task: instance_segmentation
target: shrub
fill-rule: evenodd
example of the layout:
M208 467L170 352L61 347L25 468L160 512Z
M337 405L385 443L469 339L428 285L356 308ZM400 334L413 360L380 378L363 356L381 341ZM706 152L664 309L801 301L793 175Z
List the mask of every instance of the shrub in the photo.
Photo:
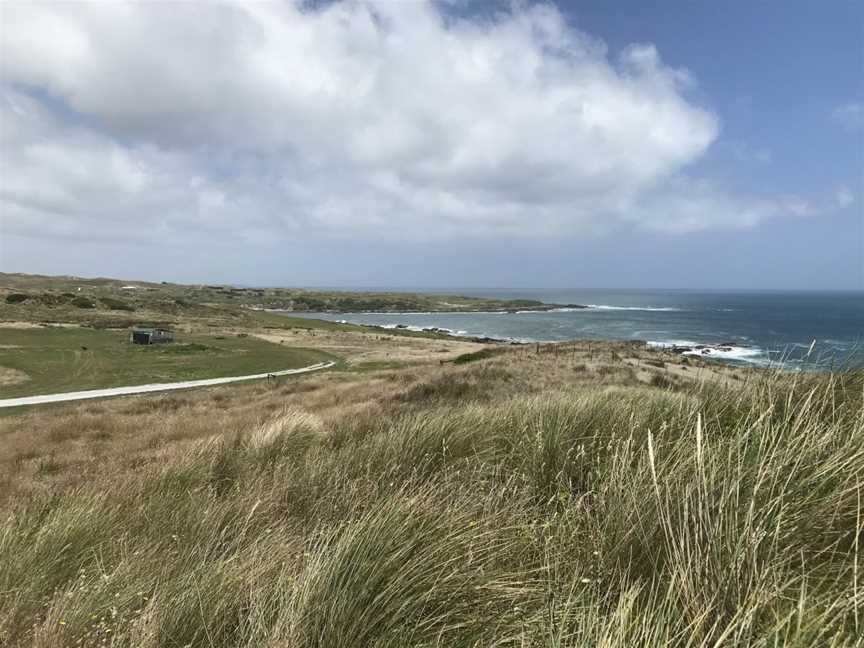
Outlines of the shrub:
M394 399L401 402L428 405L437 401L458 402L464 402L488 400L493 396L497 387L504 383L509 382L512 378L511 374L505 369L497 367L484 367L483 369L466 373L450 374L443 374L430 381L417 384L404 391L395 395Z
M102 304L111 310L128 311L134 311L135 307L131 304L122 300L109 297L103 297L99 299Z
M653 386L666 389L674 386L675 384L669 377L663 374L657 373L653 373L650 379L650 384Z
M86 297L80 296L73 298L70 303L74 306L78 308L85 309L92 309L96 307L96 305L94 301Z
M15 304L23 302L29 299L29 295L21 293L13 293L6 296L5 301L9 304Z
M36 298L39 304L47 306L57 306L66 304L69 299L61 295L49 293L43 293Z
M97 320L89 321L85 325L96 330L117 329L126 329L133 328L137 326L150 327L148 323L141 322L137 320L108 317L104 317Z
M453 363L459 365L491 358L500 353L500 350L487 348L478 351L459 355L453 361Z

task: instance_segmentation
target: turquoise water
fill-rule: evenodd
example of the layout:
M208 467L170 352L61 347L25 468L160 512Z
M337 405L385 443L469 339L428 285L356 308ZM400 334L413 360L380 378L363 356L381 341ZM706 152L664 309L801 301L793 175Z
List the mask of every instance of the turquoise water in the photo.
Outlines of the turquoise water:
M524 342L581 339L641 340L660 345L724 345L724 350L714 350L713 357L735 364L767 365L779 363L810 368L826 368L846 366L864 367L864 292L727 292L561 290L557 291L483 290L464 292L460 294L502 298L531 298L549 303L590 305L588 309L512 313L414 313L410 314L330 313L304 315L328 320L393 327L399 325L417 329L432 327L448 329L458 335L491 337Z

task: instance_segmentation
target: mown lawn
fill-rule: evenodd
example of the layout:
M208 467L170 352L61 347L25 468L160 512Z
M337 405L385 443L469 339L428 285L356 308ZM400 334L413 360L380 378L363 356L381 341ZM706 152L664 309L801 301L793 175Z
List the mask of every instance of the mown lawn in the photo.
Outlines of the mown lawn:
M149 346L132 345L128 340L128 332L56 327L30 330L0 329L0 366L26 373L29 380L9 385L0 385L0 397L4 398L130 385L241 375L301 367L331 358L328 354L316 350L276 345L256 338L221 335L179 335L175 343Z

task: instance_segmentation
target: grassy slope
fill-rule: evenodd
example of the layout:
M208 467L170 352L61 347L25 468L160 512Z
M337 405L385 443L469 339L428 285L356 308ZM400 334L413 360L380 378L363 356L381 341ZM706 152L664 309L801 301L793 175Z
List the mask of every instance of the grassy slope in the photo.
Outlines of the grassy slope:
M250 374L305 366L327 358L327 354L308 349L291 348L273 344L251 337L192 335L180 335L176 344L145 346L129 344L128 332L59 327L35 329L0 329L0 366L22 371L30 377L26 382L0 387L0 398L141 384Z
M93 299L97 310L108 308L99 298L115 300L137 310L147 310L170 313L202 305L218 308L248 306L290 309L301 311L406 311L501 310L540 307L543 303L535 300L503 300L478 297L421 293L374 292L364 291L332 291L289 288L235 288L227 286L197 286L177 284L158 284L107 279L83 279L71 277L49 277L0 273L0 299L5 304L6 295L16 293L29 297L23 304L10 305L12 313L18 308L65 307L75 296ZM136 289L127 289L132 284Z
M34 297L21 303L8 304L4 296L20 290L10 278L19 276L0 274L0 322L23 322L47 324L71 323L90 328L101 329L111 328L126 329L135 326L160 326L190 331L227 330L243 331L255 328L369 332L368 327L300 317L247 308L241 303L205 303L198 301L209 296L194 287L155 286L152 292L127 294L119 290L121 283L114 280L91 280L84 284L85 294L97 307L90 309L76 308L64 294L73 294L75 282L64 283L55 278L46 278L41 282L28 275L24 275L26 291ZM386 333L392 336L440 338L440 333L390 330ZM103 297L109 300L120 299L126 304L134 307L133 311L113 310L102 301Z
M205 304L189 300L203 297L191 287L143 283L154 290L128 293L120 288L125 283L107 279L87 280L0 274L0 321L76 325L80 328L50 326L39 329L0 328L0 372L5 368L23 372L29 376L29 381L0 386L0 398L138 384L248 374L303 366L332 357L318 351L278 346L252 338L237 338L235 333L256 330L319 330L331 332L370 332L366 327L281 315L230 304ZM177 330L179 340L196 346L173 345L144 348L127 344L128 328L138 325L161 325ZM64 294L78 295L77 287L97 306L91 309L76 308ZM2 297L20 290L37 297L21 303L7 304ZM438 338L439 334L388 330L388 336ZM106 305L112 298L134 307L133 311L113 310Z
M283 385L94 404L22 419L0 430L12 447L40 435L52 447L92 452L93 473L65 464L67 453L46 456L46 444L22 446L6 465L18 467L6 483L33 482L6 503L10 516L0 532L0 644L19 645L382 647L423 646L854 646L862 634L860 564L864 462L864 375L762 376L728 384L678 380L671 388L633 384L630 366L585 367L564 357L508 352L467 364L356 375L332 374ZM66 470L78 488L59 486Z

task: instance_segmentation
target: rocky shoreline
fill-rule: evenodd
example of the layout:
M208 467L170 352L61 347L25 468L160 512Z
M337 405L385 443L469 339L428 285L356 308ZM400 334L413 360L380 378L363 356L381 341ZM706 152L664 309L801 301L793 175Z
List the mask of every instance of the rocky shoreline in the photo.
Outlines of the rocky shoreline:
M770 357L764 350L757 347L745 345L740 343L727 341L718 343L682 344L648 344L655 348L678 355L701 358L707 360L716 360L731 363L741 363L763 365L770 362Z
M480 336L460 335L450 329L433 326L421 327L414 327L404 324L398 324L389 326L370 324L354 324L359 326L380 332L401 332L432 333L464 341L489 344L519 345L536 344L540 342L530 342L487 336ZM680 355L687 355L705 357L722 357L722 355L750 349L734 342L724 342L717 344L675 345L657 345L645 340L607 340L612 341L638 343ZM573 340L562 340L554 342L544 342L541 344L570 343L580 341L575 339Z
M760 349L746 346L733 342L722 342L714 344L694 344L690 345L657 343L645 340L605 340L611 342L626 342L640 344L648 347L678 355L735 362L744 359L740 356L758 355L763 352ZM405 333L434 334L462 341L486 344L517 346L536 344L565 344L581 341L577 339L542 342L518 340L485 336L461 334L451 329L434 326L421 327L405 324L385 325L352 323L364 328L381 333ZM469 311L472 312L545 312L561 309L580 308L591 308L586 305L544 305L542 309L534 308L529 311ZM343 319L340 323L349 323Z
M708 355L720 353L730 353L743 347L739 344L727 342L716 344L681 345L673 345L667 348L672 352L681 355Z
M758 353L757 349L730 342L715 344L675 345L658 347L645 340L606 340L610 342L630 342L644 345L648 347L661 348L674 354L729 361L731 354L736 354L752 352ZM433 333L466 341L485 344L510 345L516 346L534 344L563 344L575 342L579 340L571 340L542 343L521 341L483 336L476 336L458 335L451 330L433 326L421 328L417 330L411 328L407 325L400 324L393 327L386 327L374 325L364 325L368 327L383 331L390 331L397 330Z
M402 332L407 331L418 333L432 333L464 341L487 344L523 345L529 343L500 338L496 338L487 336L475 336L459 335L448 329L433 326L420 328L412 328L407 325L400 324L390 327L368 324L356 324L360 326L381 332L391 333L394 331L398 331Z

